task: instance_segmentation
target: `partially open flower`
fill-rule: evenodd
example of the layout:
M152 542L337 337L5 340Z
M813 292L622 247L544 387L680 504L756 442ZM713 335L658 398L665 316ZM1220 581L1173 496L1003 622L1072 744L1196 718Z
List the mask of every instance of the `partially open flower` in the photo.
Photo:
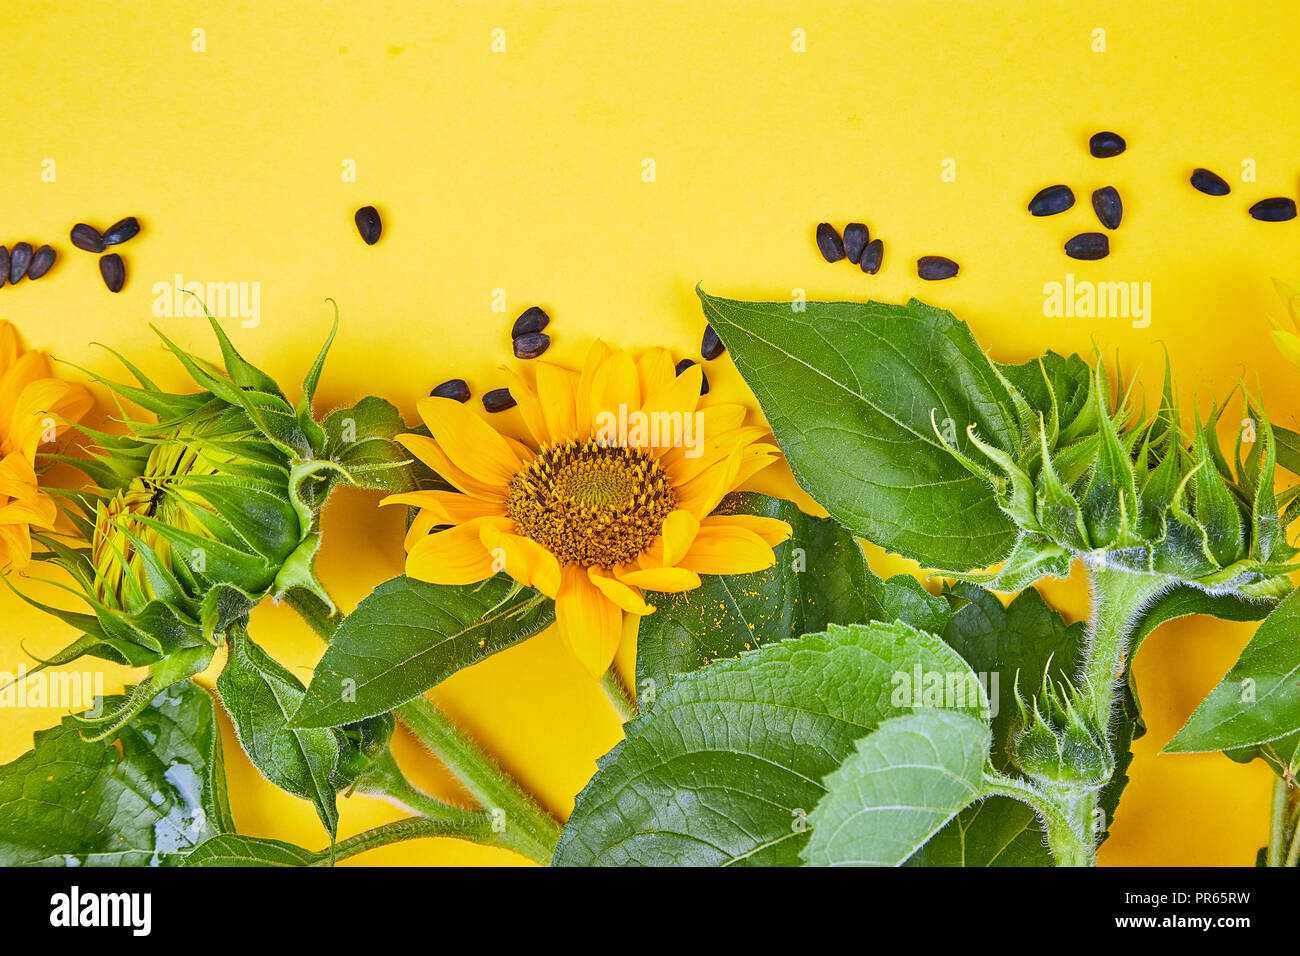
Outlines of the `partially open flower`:
M41 446L54 442L69 425L82 419L94 402L85 387L53 378L46 355L38 351L25 349L12 323L0 320L0 570L27 565L32 555L31 529L52 531L58 512L52 500L39 489L36 459Z
M1239 432L1234 464L1228 462L1215 431L1224 410L1216 405L1205 424L1198 417L1189 436L1181 430L1168 373L1159 410L1149 418L1122 398L1112 414L1109 386L1100 362L1091 372L1081 360L1050 354L1043 359L1007 370L1014 379L1006 381L1020 421L1020 433L1012 450L985 442L971 427L967 433L986 461L966 456L940 435L949 451L993 487L999 506L1021 529L1015 548L999 572L959 575L999 590L1020 590L1044 575L1068 576L1071 557L1217 593L1234 593L1245 598L1275 598L1288 592L1295 551L1284 530L1299 513L1295 488L1280 500L1274 493L1276 442L1269 420L1247 399L1244 434ZM1243 461L1240 451L1247 442L1251 447ZM1032 408L1050 408L1048 416Z
M773 461L779 453L762 427L744 425L745 407L701 399L701 369L692 365L678 375L666 350L652 350L639 359L596 342L580 373L536 361L536 388L512 373L510 390L520 409L531 440L521 442L502 434L467 407L451 399L427 398L418 407L432 437L408 434L397 439L457 490L421 490L385 500L420 508L407 536L407 574L437 584L469 584L501 571L555 599L557 628L562 639L593 677L602 674L613 659L621 636L623 614L651 614L643 591L680 592L700 586L700 575L756 572L774 565L773 547L791 535L786 522L758 516L712 514L726 495Z

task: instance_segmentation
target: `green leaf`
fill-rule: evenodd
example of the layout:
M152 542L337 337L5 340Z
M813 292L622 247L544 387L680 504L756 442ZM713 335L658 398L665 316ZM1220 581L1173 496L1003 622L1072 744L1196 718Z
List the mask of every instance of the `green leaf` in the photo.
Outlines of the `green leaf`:
M987 705L963 660L938 638L900 623L828 627L826 632L773 643L677 678L646 713L625 725L626 739L599 761L599 771L579 795L554 859L559 865L797 865L799 849L806 839L805 815L825 794L821 780L853 752L855 742L887 718L910 712L915 698L897 691L912 684L915 672L961 683L969 696L951 702L974 715L982 715Z
M342 622L314 673L304 700L293 717L295 727L335 727L386 712L420 695L459 670L537 634L554 621L553 604L531 589L521 587L503 574L476 585L442 586L400 576L380 585Z
M300 681L245 635L235 632L231 634L228 660L217 681L217 688L234 723L238 738L253 764L271 783L294 795L311 801L332 840L337 832L336 790L330 781L341 759L341 737L333 730L289 728L288 718L300 705L305 691Z
M1300 622L1300 593L1294 592L1279 604L1258 629L1233 667L1165 748L1165 752L1201 752L1251 747L1287 736L1300 729L1300 641L1296 637Z
M230 833L215 836L200 845L185 857L182 865L190 867L301 867L314 865L319 859L318 853L284 841Z
M990 484L970 471L945 448L934 428L949 426L955 448L973 458L982 458L969 441L967 429L972 426L985 444L1013 453L1019 445L1019 424L1008 389L965 325L948 313L911 299L905 307L881 303L810 303L800 312L789 303L745 302L713 297L698 289L706 318L726 344L738 368L753 391L800 484L849 530L931 568L965 571L1003 561L1015 542L1015 528L999 507Z
M828 791L808 819L811 836L803 856L807 864L821 866L899 866L951 819L980 796L990 740L988 724L963 713L930 709L884 721L875 731L858 742L855 753L823 781Z
M907 862L907 866L946 867L1047 867L1055 865L1045 842L1045 834L1034 812L1018 800L994 795L966 808L925 843Z
M714 660L733 657L761 645L824 629L829 624L864 623L873 619L900 620L922 629L939 630L952 613L947 602L926 593L914 577L903 575L884 583L870 570L858 541L833 520L809 517L790 502L750 493L724 501L725 512L759 515L788 521L794 530L791 540L775 548L776 564L766 571L740 575L704 576L701 588L676 594L650 594L647 599L657 610L640 621L637 642L637 684L646 703L676 675L696 670Z
M189 849L234 826L227 799L220 733L212 697L191 683L183 682L158 695L114 740L91 742L82 739L76 717L65 717L59 726L35 733L34 749L0 768L0 865L136 866L176 864ZM103 701L105 710L121 705L123 698L111 697Z
M352 407L334 411L322 422L326 435L326 454L336 464L359 486L396 493L412 490L416 486L409 464L413 457L392 439L408 429L394 405L380 398L368 396Z

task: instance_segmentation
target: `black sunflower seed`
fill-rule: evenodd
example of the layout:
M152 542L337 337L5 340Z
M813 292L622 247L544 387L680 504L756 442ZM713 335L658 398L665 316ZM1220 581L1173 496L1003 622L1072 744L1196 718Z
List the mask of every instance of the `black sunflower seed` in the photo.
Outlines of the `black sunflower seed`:
M917 271L920 278L933 281L946 279L956 276L959 271L959 265L952 260L941 256L924 256L917 260Z
M549 347L551 341L549 336L543 333L531 332L519 336L513 340L513 349L516 357L522 359L535 359L544 353Z
M99 265L102 278L109 290L115 293L120 292L124 285L126 275L124 263L119 254L111 253L100 258Z
M1036 217L1055 215L1070 209L1075 204L1075 197L1071 189L1067 185L1058 184L1041 189L1031 200L1028 205L1029 212Z
M1072 258L1084 260L1098 260L1106 257L1109 252L1109 241L1107 236L1102 233L1091 232L1077 235L1070 239L1064 246L1066 254Z
M140 232L140 225L136 217L126 217L113 225L103 234L102 239L105 246L120 244L130 240Z
M486 410L491 413L501 412L513 407L517 404L507 388L498 388L485 393L482 398L482 402Z
M860 267L863 272L869 274L875 274L880 270L883 254L883 245L881 240L877 238L868 243L861 256Z
M356 211L354 218L358 231L367 245L374 245L382 235L382 222L379 214L374 206L365 206Z
M1116 133L1108 131L1095 133L1090 139L1089 147L1091 155L1098 158L1107 158L1116 156L1124 152L1126 148L1126 141Z
M816 229L816 241L820 252L827 262L833 263L845 258L845 251L844 244L840 236L833 226L827 222L821 222Z
M679 376L688 368L693 366L697 363L690 359L683 359L675 365L675 374ZM700 395L706 395L709 391L709 385L707 377L701 368L701 380Z
M1296 202L1288 197L1272 197L1257 202L1250 208L1249 212L1252 217L1260 221L1275 222L1289 221L1296 218L1297 212Z
M430 391L430 397L441 397L453 399L462 403L467 402L472 395L466 381L462 379L452 379L440 384Z
M1108 186L1093 192L1092 197L1093 208L1100 222L1108 229L1114 230L1118 228L1121 222L1123 214L1123 209L1120 195L1114 187Z
M9 254L8 249L4 246L0 246L0 289L8 282Z
M85 251L97 254L104 252L105 244L103 238L97 229L87 223L79 223L71 229L70 238L74 246Z
M549 315L539 307L533 306L525 310L516 320L511 331L512 338L517 338L524 334L541 332L549 323L550 319Z
M43 245L35 251L27 268L28 278L34 280L39 279L46 275L56 260L56 251L48 245Z
M847 224L843 233L843 243L846 256L851 263L858 264L865 248L870 241L869 230L865 224L855 222Z
M9 264L9 280L11 284L17 284L25 275L32 257L33 249L28 242L19 242L11 249Z
M719 357L727 349L711 326L707 326L702 338L701 349L701 354L705 360L713 360Z
M1224 179L1212 171L1202 168L1196 168L1189 179L1192 186L1202 193L1213 196L1221 196L1230 194L1230 186Z

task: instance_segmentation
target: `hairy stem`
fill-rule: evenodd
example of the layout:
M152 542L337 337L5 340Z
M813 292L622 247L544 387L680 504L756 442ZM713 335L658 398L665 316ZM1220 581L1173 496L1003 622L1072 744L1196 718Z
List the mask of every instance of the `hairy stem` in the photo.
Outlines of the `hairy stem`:
M487 754L426 697L421 696L397 708L395 713L489 813L493 836L489 842L510 848L544 865L552 858L560 833L560 825ZM301 590L292 590L285 599L323 640L329 641L343 620L342 613L331 614L319 599ZM397 775L386 782L399 792L384 789L383 793L421 813L419 793L397 770ZM439 807L447 807L438 801L432 801Z
M1035 813L1043 825L1048 841L1049 848L1058 866L1090 866L1095 864L1095 851L1094 840L1088 832L1077 828L1070 812L1055 795L1049 795L1026 781L1013 778L997 773L986 773L984 779L984 793L1012 798L1028 805Z
M453 836L477 842L492 843L491 823L486 814L480 811L476 814L483 819L472 825L467 822L458 823L424 816L412 817L387 823L339 841L333 848L319 851L312 866L328 866L338 861L375 848L407 840L426 837Z
M620 718L625 722L638 716L639 711L637 703L632 693L623 681L612 663L599 682L602 689Z
M1266 865L1270 867L1282 867L1285 850L1285 839L1288 808L1288 785L1284 777L1278 776L1274 785L1271 804L1269 841L1266 854Z
M1129 639L1142 609L1168 586L1168 579L1159 575L1140 574L1096 564L1090 567L1093 601L1079 683L1092 717L1100 729L1109 730L1117 684L1124 674Z

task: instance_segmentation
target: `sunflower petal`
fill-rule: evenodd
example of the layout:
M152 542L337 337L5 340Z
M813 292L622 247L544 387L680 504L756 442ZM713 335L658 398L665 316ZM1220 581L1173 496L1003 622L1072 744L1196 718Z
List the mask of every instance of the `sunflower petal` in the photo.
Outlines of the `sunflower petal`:
M556 600L556 627L561 640L594 679L599 679L612 663L622 636L623 611L592 583L585 569L578 565L568 565L563 570L561 585Z
M744 528L754 533L770 547L774 547L789 539L793 532L791 525L784 520L757 515L738 514L734 515L710 515L700 522L701 528L736 527Z
M609 599L625 611L640 616L644 616L654 612L655 608L645 602L638 590L620 581L598 566L587 568L590 581Z
M508 519L481 518L438 532L429 534L419 540L407 555L406 573L413 578L435 584L456 585L476 583L492 576L497 572L491 555L481 542L480 535L483 525L491 522L504 523L507 529L511 525Z
M400 434L395 437L398 442L441 477L464 493L489 501L501 501L505 499L506 490L504 486L497 486L478 480L455 465L436 441L426 436L415 434Z
M743 574L764 570L775 565L775 557L771 546L755 532L738 525L702 525L685 558L679 562L679 566L702 574Z
M430 397L421 400L417 406L420 416L428 426L433 437L451 460L469 475L486 484L504 487L523 464L515 449L490 425L464 404L450 398Z
M386 496L379 502L380 506L399 504L427 510L436 518L435 524L459 524L476 518L505 515L504 501L488 501L465 494L441 490L423 490Z
M566 370L549 363L537 363L537 387L541 410L550 441L557 441L576 436L578 431L575 388L570 373Z
M637 361L637 370L643 396L652 396L672 384L676 374L673 362L667 350L660 348L653 348L646 351Z
M595 415L593 408L593 388L597 374L612 351L602 340L595 340L590 347L579 379L576 396L576 404L578 432L576 437L582 440L589 436L593 428Z
M624 583L639 588L667 593L676 593L696 589L701 583L698 574L691 570L679 567L641 568L633 566L633 570L622 567L615 569L615 577Z
M543 409L537 392L527 384L521 376L504 364L500 369L507 378L510 395L515 401L525 426L539 447L548 443L551 439L543 413Z
M666 516L661 529L662 553L661 562L663 566L675 566L687 552L700 527L700 521L690 511L678 509Z
M489 551L493 558L494 566L504 571L521 584L534 587L553 600L557 595L561 580L561 568L555 556L530 538L506 532L496 525L485 524L480 531L480 541Z

